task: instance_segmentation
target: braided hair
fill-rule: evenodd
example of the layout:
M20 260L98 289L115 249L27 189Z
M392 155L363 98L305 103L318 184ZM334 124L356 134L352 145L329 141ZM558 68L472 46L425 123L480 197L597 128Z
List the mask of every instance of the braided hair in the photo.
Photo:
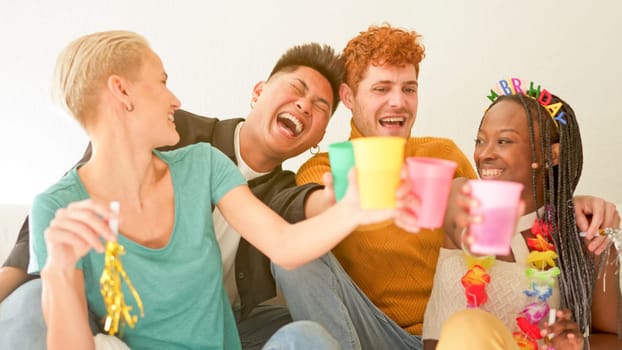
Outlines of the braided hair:
M500 95L490 107L501 101L513 101L524 108L528 124L532 162L543 164L543 166L532 170L532 191L536 208L545 207L543 217L538 217L551 227L551 235L558 256L557 261L561 273L558 279L561 295L561 306L570 309L583 334L588 336L591 323L591 311L593 288L595 281L594 261L581 239L576 224L573 195L582 171L583 158L580 131L573 109L559 97L552 95L551 105L560 102L562 106L557 115L565 114L563 120L555 121L546 109L535 99L526 95ZM552 147L554 143L559 143L559 154L558 163L554 166ZM541 183L537 183L538 173L542 168L544 172ZM536 124L540 128L539 136L535 132ZM538 188L542 190L542 198L538 198Z

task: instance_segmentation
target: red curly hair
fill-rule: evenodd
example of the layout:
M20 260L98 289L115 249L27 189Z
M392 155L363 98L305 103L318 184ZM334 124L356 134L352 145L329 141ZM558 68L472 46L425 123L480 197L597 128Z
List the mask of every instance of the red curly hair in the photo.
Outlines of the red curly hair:
M343 55L345 59L345 72L344 81L355 93L358 85L370 64L376 66L386 65L403 66L410 64L414 64L417 75L419 74L419 64L425 56L423 45L419 41L420 35L415 31L408 31L403 29L392 27L388 23L381 26L370 26L367 31L362 32L357 36L350 40L343 51Z

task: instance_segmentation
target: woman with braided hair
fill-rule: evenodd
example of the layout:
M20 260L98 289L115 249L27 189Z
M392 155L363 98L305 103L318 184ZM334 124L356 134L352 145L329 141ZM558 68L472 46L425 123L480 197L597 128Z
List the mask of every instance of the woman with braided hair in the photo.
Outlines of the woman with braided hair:
M469 246L468 224L486 219L469 214L470 207L476 205L465 179L455 179L445 222L446 238L439 257L432 294L424 318L423 338L426 349L506 349L581 349L590 346L584 337L596 332L616 333L616 314L612 310L617 307L618 283L614 283L616 265L608 261L611 254L600 254L614 249L606 236L582 237L576 225L573 195L582 171L582 146L580 132L574 112L566 102L545 90L533 90L533 82L529 90L516 86L502 94L492 93L489 98L493 101L481 120L475 144L474 161L481 179L513 181L524 184L521 200L526 214L519 219L508 256L472 256L465 247ZM617 211L607 223L619 228L620 220ZM612 333L607 341L622 346ZM593 345L600 341L595 335ZM597 274L598 267L604 270Z

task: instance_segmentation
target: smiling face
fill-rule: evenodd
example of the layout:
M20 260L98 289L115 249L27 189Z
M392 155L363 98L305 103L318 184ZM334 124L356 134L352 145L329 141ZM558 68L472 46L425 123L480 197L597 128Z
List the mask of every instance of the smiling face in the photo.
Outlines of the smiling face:
M342 84L340 94L342 101L352 112L354 123L363 136L390 136L409 137L415 120L418 106L418 88L417 75L414 64L402 66L378 66L370 65L355 90L345 84Z
M254 105L241 131L246 135L250 135L254 144L250 145L240 142L244 158L248 162L248 156L244 154L247 147L255 148L260 147L267 157L273 159L278 163L295 156L318 144L323 137L331 114L333 104L332 89L328 80L316 70L303 65L292 71L282 71L275 74L266 82L261 82L255 87L253 97ZM254 169L258 170L263 167L255 165Z
M148 131L150 135L156 135L151 146L154 148L163 146L174 145L179 141L179 135L176 130L173 117L174 113L180 106L180 102L177 98L168 88L166 84L168 76L159 57L151 49L146 49L139 71L133 76L129 80L127 92L134 107L134 111L130 112L141 116L141 118L134 118Z
M530 140L527 115L523 106L514 101L504 100L493 105L484 115L475 143L474 160L481 179L486 179L512 181L522 183L524 187L522 198L525 202L527 211L535 210L532 187L532 146ZM542 198L542 178L542 165L538 156L537 180L538 198ZM539 140L539 129L537 123L534 123L534 139Z

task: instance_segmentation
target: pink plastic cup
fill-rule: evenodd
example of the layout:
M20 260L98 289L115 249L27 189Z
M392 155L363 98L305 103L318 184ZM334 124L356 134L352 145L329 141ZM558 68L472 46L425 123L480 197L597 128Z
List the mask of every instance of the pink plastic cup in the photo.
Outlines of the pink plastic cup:
M442 226L452 181L457 165L455 162L443 159L423 157L410 157L406 159L409 179L411 183L411 191L420 201L421 206L417 214L417 226L424 228L437 228Z
M517 209L523 188L522 184L515 182L491 180L470 180L469 184L471 188L472 197L476 198L479 202L479 207L472 210L471 214L481 215L483 219L481 223L470 225L470 233L474 240L470 248L472 252L480 254L491 255L508 255L510 252L510 245L517 221Z

